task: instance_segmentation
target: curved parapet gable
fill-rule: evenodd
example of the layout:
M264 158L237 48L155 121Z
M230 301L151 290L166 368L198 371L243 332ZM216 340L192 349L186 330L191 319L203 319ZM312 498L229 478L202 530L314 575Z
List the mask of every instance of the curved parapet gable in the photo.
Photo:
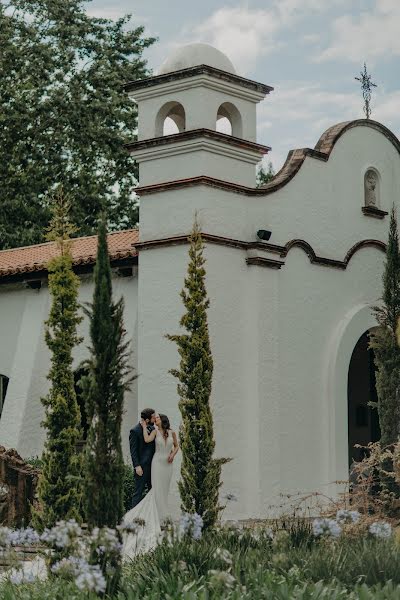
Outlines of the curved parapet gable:
M327 129L321 136L315 147L315 150L327 155L328 158L334 146L341 136L347 131L356 127L363 126L371 128L383 134L395 147L400 155L400 141L393 132L392 132L385 126L379 122L368 119L358 119L337 124Z
M400 155L400 140L386 127L379 122L368 119L359 119L356 120L339 123L327 129L320 137L314 149L308 148L296 149L289 152L286 160L283 166L277 174L267 183L260 188L265 194L273 192L287 184L298 172L307 156L324 161L328 161L331 153L338 140L348 131L356 127L363 126L372 128L383 134L393 145Z
M358 127L368 127L380 132L390 141L400 155L400 140L387 127L376 121L364 119L360 119L337 124L326 130L321 136L314 149L308 148L295 149L290 151L284 164L278 173L267 183L258 188L248 187L206 176L200 176L140 187L135 190L140 195L145 195L157 192L201 185L205 185L248 196L264 196L274 192L283 187L292 180L303 164L306 156L319 160L327 162L336 143L348 130Z

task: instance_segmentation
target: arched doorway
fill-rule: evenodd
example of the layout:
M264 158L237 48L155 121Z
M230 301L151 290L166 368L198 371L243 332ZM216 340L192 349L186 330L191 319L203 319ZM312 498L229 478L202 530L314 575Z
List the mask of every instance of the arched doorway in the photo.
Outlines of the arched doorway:
M363 446L380 439L380 435L378 411L368 405L368 402L377 402L374 356L373 350L368 348L369 342L369 331L367 331L358 340L353 350L349 366L348 377L348 458L350 467L353 460L360 461L363 454L362 449L354 447L357 443Z

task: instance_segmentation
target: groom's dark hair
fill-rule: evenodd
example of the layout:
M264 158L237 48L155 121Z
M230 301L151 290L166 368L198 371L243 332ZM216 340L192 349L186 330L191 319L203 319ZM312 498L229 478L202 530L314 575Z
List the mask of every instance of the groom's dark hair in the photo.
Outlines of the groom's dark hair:
M145 420L150 420L152 416L155 412L155 410L151 408L146 408L141 411L141 418Z

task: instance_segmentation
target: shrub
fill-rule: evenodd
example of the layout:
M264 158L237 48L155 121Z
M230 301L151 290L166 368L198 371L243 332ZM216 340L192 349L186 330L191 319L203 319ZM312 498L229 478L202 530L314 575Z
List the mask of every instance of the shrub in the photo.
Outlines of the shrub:
M166 338L176 343L180 357L179 369L171 369L171 374L178 379L177 391L180 398L179 407L182 417L182 423L180 429L180 443L182 452L181 478L179 485L182 512L201 515L205 527L213 526L223 508L219 503L219 491L221 484L221 468L229 459L214 457L215 444L213 426L213 418L210 403L212 385L213 363L208 326L207 311L209 307L205 281L206 273L205 268L204 247L198 223L196 218L190 238L189 259L187 274L181 296L186 311L179 322L184 333L177 335L167 335Z
M124 464L123 471L123 497L124 509L125 513L129 511L132 507L132 500L135 486L133 469L131 465Z

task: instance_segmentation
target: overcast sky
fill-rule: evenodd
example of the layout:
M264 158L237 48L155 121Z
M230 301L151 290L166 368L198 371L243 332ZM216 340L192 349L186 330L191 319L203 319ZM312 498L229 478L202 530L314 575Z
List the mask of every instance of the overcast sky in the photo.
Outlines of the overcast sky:
M115 18L123 14L132 13L134 25L145 25L147 35L158 37L158 41L146 54L150 68L155 69L176 46L198 41L209 43L226 53L233 63L238 74L273 86L275 90L258 106L258 142L273 146L269 157L278 171L290 149L302 147L314 147L323 130L338 122L363 117L363 104L358 82L354 78L361 70L365 60L374 82L378 85L372 99L372 118L382 122L400 138L400 0L250 0L241 2L237 0L203 0L199 3L188 0L92 0L88 5L88 12L94 15Z

